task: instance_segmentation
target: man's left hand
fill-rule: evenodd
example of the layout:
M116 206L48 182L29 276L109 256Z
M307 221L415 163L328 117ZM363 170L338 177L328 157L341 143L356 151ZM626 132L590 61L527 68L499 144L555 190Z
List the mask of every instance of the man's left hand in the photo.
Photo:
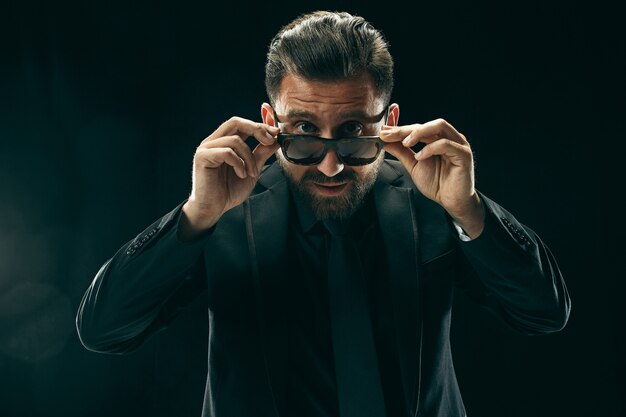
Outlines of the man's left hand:
M383 126L380 135L381 139L387 143L384 149L399 160L410 174L413 181L421 193L442 206L465 232L471 238L478 237L484 228L484 209L474 186L474 168L472 150L465 136L442 118L425 123L402 126ZM424 148L416 153L410 148L421 142L425 144Z

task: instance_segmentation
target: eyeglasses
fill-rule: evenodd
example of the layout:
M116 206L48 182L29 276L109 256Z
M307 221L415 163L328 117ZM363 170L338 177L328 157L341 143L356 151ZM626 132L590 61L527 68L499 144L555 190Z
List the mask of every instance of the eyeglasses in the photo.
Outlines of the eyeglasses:
M377 136L363 136L344 138L329 139L310 135L298 134L278 134L277 140L281 147L283 155L289 162L300 165L315 165L320 163L325 157L329 149L333 149L341 163L352 166L359 166L371 164L377 159L385 143ZM380 116L384 121L388 119L389 106L385 106L385 110ZM280 123L276 114L274 114L276 121Z
M320 163L326 155L329 149L333 149L335 152L339 161L346 165L355 166L360 166L372 163L377 159L383 147L384 143L378 136L363 136L348 138L328 139L314 136L298 134L279 134L276 139L281 146L283 154L288 161L300 165L315 165Z

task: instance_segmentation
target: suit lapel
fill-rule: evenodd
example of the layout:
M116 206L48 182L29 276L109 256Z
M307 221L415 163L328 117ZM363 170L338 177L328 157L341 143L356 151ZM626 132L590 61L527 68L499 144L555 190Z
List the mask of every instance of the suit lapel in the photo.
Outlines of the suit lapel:
M274 398L275 411L277 416L282 406L279 400L284 400L285 365L284 361L286 350L286 326L284 318L285 281L285 255L287 251L289 193L286 181L279 166L275 163L264 172L259 182L266 190L249 198L244 207L247 234L258 309L262 340L266 362L268 379Z
M420 293L418 271L419 245L415 204L415 198L412 188L398 186L402 181L402 175L389 164L383 164L379 177L374 189L376 206L389 273L389 281L391 285L391 302L394 320L390 325L395 327L395 343L397 347L403 386L408 409L412 409L419 391L419 380L421 353L421 338L422 326Z

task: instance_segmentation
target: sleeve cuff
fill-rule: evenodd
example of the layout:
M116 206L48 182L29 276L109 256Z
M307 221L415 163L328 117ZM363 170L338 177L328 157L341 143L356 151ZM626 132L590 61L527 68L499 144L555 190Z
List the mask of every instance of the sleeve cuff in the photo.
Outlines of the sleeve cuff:
M459 239L464 242L467 242L472 240L472 238L466 234L464 230L455 222L457 221L452 220L452 223L458 234Z

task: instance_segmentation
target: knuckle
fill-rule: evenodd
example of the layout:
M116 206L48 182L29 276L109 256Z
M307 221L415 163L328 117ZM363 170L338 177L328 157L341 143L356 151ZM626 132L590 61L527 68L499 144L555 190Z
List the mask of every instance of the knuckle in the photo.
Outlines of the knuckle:
M237 116L232 116L226 121L221 125L224 126L228 128L228 129L232 129L237 126L240 125L243 119L241 117Z
M245 142L241 139L241 137L237 135L230 135L223 138L232 146L240 146L240 145Z
M234 136L232 140L232 147L238 151L241 155L247 155L250 149L245 140L238 136Z
M430 144L429 146L429 150L435 152L441 152L445 150L445 149L449 147L449 142L445 139L438 139Z
M464 150L463 146L459 143L453 140L447 139L447 143L446 143L449 148L458 151L464 151Z
M202 159L207 155L208 151L208 149L200 147L198 147L195 152L194 155L194 161Z

